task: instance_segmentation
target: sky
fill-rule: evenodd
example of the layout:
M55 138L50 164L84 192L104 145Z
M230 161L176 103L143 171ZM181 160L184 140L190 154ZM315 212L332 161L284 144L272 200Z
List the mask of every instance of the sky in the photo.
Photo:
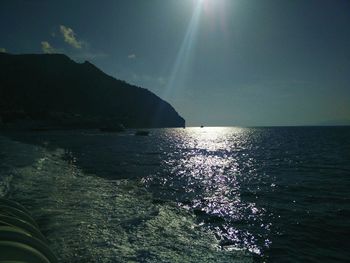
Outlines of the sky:
M0 51L16 54L33 53L65 53L77 62L88 60L113 77L147 89L169 102L186 121L186 126L262 126L309 125L350 123L350 0L123 0L75 1L23 0L0 0Z

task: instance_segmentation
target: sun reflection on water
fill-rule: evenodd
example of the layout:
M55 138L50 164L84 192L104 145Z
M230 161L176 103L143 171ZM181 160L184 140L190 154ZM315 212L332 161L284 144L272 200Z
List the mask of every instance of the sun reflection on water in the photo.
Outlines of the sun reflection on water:
M206 128L190 128L175 130L169 130L168 138L173 141L173 149L168 151L168 158L163 162L163 173L168 176L158 178L167 190L163 191L177 200L182 207L196 214L200 224L214 232L221 245L222 249L228 250L237 249L246 249L257 254L261 254L260 247L249 228L264 225L259 223L265 210L254 203L242 199L242 183L253 180L256 176L255 160L249 156L248 150L251 145L251 132L247 129L241 128L210 127ZM248 226L242 227L242 222Z
M197 149L203 149L211 151L224 150L230 150L232 146L232 141L236 140L240 140L239 135L243 135L241 134L244 133L244 129L240 128L216 127L209 127L205 128L190 128L186 129L186 134L190 137L191 141L188 141L189 145Z

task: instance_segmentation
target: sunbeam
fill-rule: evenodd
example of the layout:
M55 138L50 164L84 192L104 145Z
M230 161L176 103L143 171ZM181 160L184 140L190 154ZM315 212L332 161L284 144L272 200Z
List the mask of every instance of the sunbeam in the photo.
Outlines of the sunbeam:
M172 69L169 80L166 86L162 95L162 98L169 100L173 97L175 92L177 92L184 87L185 83L193 57L193 49L196 42L199 25L200 18L202 11L202 7L205 0L200 0L195 4L195 8L184 38L181 45L176 57L175 62ZM159 116L161 115L163 105L160 105L155 115L154 120L156 124L159 120Z
M193 56L193 48L196 42L196 38L198 31L200 17L204 0L199 0L196 4L192 17L187 30L183 41L177 55L170 77L170 79L163 95L166 98L171 97L172 93L179 87L184 84L184 81L188 72L188 69L191 63Z

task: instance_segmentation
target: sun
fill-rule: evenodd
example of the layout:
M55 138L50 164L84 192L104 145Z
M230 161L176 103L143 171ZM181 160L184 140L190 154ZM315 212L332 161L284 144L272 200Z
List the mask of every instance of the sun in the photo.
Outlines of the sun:
M219 0L194 0L195 5L198 7L200 7L206 10L207 12L209 8L210 9L214 8L214 7L218 3L214 2Z
M211 1L209 0L195 0L194 2L198 4L199 5L207 4L207 3Z
M200 4L203 4L210 1L211 0L198 0L196 1Z

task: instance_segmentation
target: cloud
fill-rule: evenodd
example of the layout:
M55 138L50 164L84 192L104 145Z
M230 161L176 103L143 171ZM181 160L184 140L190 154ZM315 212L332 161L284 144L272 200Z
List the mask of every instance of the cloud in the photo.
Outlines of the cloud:
M77 61L86 60L98 59L107 57L107 54L103 52L92 51L86 50L82 50L78 52L70 53L68 52L67 54L74 59L79 60Z
M77 38L75 32L70 28L60 24L57 28L57 25L54 30L50 34L52 38L57 38L53 40L50 38L55 44L60 43L61 36L63 38L64 42L69 45L64 45L58 48L54 47L47 41L42 41L41 44L43 52L48 54L53 53L58 53L65 54L75 60L79 62L86 60L90 60L103 58L107 56L107 54L103 52L98 51L91 48L88 42L83 41ZM72 47L74 48L69 48L69 46Z
M152 87L152 89L155 89L164 87L167 83L167 79L161 76L158 77L146 74L139 74L133 73L128 76L123 77L130 80L136 84L144 87Z
M72 46L73 47L79 49L83 48L82 47L83 42L76 39L75 32L70 28L63 25L60 25L60 31L63 36L65 42Z
M160 84L158 85L165 86L167 82L166 79L163 78L163 77L158 77L157 80L157 82Z
M56 53L57 53L57 50L51 46L49 42L45 41L42 41L41 44L42 49L43 53L49 54Z
M7 52L5 48L0 48L0 53L6 53Z
M136 55L134 54L129 54L128 57L130 59L136 59Z

